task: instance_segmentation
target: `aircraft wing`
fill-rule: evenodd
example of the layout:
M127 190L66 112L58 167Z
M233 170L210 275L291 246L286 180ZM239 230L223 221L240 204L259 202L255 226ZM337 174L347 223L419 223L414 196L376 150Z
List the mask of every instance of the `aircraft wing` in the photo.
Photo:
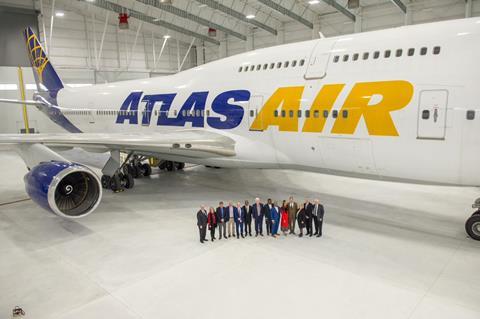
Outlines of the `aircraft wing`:
M0 103L20 104L29 105L36 105L43 104L38 101L32 100L26 100L8 99L0 99Z
M213 132L193 130L184 130L167 133L153 133L149 134L129 133L76 133L46 134L0 134L0 145L9 146L7 145L42 144L53 147L76 147L103 152L114 150L118 150L128 152L132 151L141 154L164 154L172 156L177 156L195 158L206 158L222 156L231 156L235 155L235 141L229 137Z

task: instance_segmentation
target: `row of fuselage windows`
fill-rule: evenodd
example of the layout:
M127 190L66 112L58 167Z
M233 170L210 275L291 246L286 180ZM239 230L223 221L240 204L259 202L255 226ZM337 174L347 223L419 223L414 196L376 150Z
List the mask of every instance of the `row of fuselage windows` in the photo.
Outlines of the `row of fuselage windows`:
M319 118L321 117L328 118L330 114L332 118L337 118L340 114L342 118L347 118L349 114L347 110L340 110L342 111L334 110L331 111L327 110L296 110L298 111L290 110L289 111L283 110L279 111L275 109L274 113L274 117L281 117L283 118L288 117L292 118L295 117L302 118L303 114L305 118ZM115 116L119 115L130 116L135 116L140 112L136 111L103 110L96 110L97 115L108 115ZM199 117L210 116L210 110L191 110L189 111L183 110L181 115L186 116ZM64 111L63 114L68 115L83 115L85 116L90 115L90 111ZM475 119L475 110L466 110L466 119L471 120ZM422 113L422 119L430 119L430 111L424 110ZM250 110L249 114L252 118L259 114L256 110ZM178 116L178 111L173 109L173 116ZM159 111L155 109L154 114L158 117ZM141 112L139 113L143 114L146 112Z
M296 66L302 67L305 63L305 59L300 59L302 60L296 60L290 61L265 63L263 64L251 65L243 66L239 67L238 72L258 71L265 70L282 69L280 68L298 67Z
M91 115L95 113L99 116L116 116L120 115L127 116L135 116L139 113L143 114L146 113L151 113L146 111L139 111L131 110L133 111L113 110L107 110L85 111L78 111L74 110L72 111L62 111L63 114L68 115L81 115L86 116ZM203 116L210 116L210 110L192 110L188 111L184 110L181 112L183 116L198 116L196 117ZM179 112L176 110L168 112L162 112L165 113L169 113L173 115L173 116L177 116ZM160 112L159 110L156 110L152 113L156 116L158 116Z
M286 117L295 118L295 114L297 118L302 118L302 114L306 118L311 118L309 117L318 118L322 117L327 119L330 115L332 118L336 118L340 116L343 118L348 118L349 114L349 110L335 110L329 111L331 110L323 110L296 110L298 111L290 110L289 111L283 110L280 111L276 110L274 112L274 117L280 117L284 118ZM475 110L466 110L466 120L474 120L476 114ZM422 119L426 120L430 118L430 111L425 109L422 113ZM255 111L251 109L250 113L250 117L255 117Z
M299 110L295 111L293 110L289 110L288 113L285 109L280 111L276 110L274 112L274 117L281 117L283 118L288 117L292 118L296 116L296 117L300 118L302 117L302 113L304 113L305 118L309 118L311 117L316 118L320 118L320 116L325 117L323 118L328 118L330 111L328 110L313 110L315 111L307 110L303 110L305 111ZM348 116L348 110L343 110L340 112L338 110L334 110L330 112L333 118L337 118L341 113L342 118L347 118ZM252 116L252 112L250 115Z
M357 61L361 59L364 60L369 60L370 56L374 59L378 59L381 55L384 58L397 57L401 57L404 55L411 57L414 56L417 51L415 48L410 48L406 50L401 49L380 51L374 51L373 53L367 52L361 53L363 54L358 53L339 55L335 55L332 62L336 63L340 62ZM425 56L429 53L429 49L427 47L423 47L418 50L418 54L421 56ZM435 46L431 51L433 55L439 55L441 51L441 46Z
M97 115L112 116L122 115L127 116L135 116L139 113L143 114L149 112L141 111L132 111L110 110L97 110L96 113ZM180 113L184 116L195 116L197 117L210 116L210 110L184 110ZM287 117L287 113L289 117L294 117L295 113L293 110L288 111L282 110L281 111L275 110L273 115L276 117ZM305 110L303 115L307 118L311 117L311 116L316 118L320 117L320 112L322 111L317 110L313 111ZM83 115L85 116L90 115L90 111L64 111L63 114L68 115ZM341 115L345 118L348 117L348 110L343 110ZM336 118L338 115L338 111L333 109L332 113L332 117ZM174 110L169 112L167 112L174 116L178 115L178 110ZM322 113L325 118L329 115L329 110L323 110ZM297 117L302 118L302 110L296 111ZM250 116L253 117L255 116L256 112L255 110L250 110ZM153 113L157 116L160 112L156 109Z

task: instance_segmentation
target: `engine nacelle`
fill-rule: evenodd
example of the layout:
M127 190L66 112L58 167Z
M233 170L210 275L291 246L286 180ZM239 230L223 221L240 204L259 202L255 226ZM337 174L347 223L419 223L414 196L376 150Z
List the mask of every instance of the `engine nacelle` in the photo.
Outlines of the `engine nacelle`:
M43 162L31 169L24 177L25 185L27 193L33 201L45 209L65 218L78 218L86 216L96 209L102 197L102 189L100 181L94 172L85 166L79 164L55 161Z

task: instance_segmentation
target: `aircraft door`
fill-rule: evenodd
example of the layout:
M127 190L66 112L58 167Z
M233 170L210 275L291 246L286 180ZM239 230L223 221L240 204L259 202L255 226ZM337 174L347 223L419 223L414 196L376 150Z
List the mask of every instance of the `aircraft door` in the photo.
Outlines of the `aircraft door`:
M86 114L87 114L89 124L95 124L95 107L93 103L94 102L89 102L88 105L88 109Z
M259 115L261 110L263 106L263 96L257 95L255 96L251 96L251 97L248 104L248 120L249 130L254 131L260 131L255 129L250 129L250 128L255 120ZM259 120L262 121L261 117Z
M425 90L420 93L420 99L418 113L418 124L417 137L420 139L444 139L446 130L447 105L448 101L448 90Z
M311 79L321 79L325 77L327 73L327 68L329 60L332 47L332 43L329 41L325 42L324 40L319 40L317 44L313 50L309 60L307 69L304 78L308 80Z
M90 110L86 112L88 112L89 123L91 124L95 124L95 118L94 116L95 112L94 110Z

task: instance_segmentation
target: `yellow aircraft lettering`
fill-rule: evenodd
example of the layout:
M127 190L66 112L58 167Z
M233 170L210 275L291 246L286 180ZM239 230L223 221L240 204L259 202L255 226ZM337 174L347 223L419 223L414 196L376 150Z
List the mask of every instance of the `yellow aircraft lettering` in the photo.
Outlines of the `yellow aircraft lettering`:
M332 129L331 133L338 134L353 134L357 127L361 117L363 116L370 135L385 136L398 136L397 130L389 112L404 108L412 99L414 90L413 86L410 82L398 80L398 81L364 82L356 84L351 91L341 109ZM373 105L369 105L373 95L379 95L382 97L381 101ZM348 112L346 117L343 116L343 110Z
M323 111L327 111L330 112L338 96L343 89L346 84L330 84L328 85L324 85L320 91L317 95L310 109L310 117L306 118L302 131L305 132L322 132L326 122L327 118L323 116Z
M261 131L265 130L270 126L278 126L280 131L298 131L298 122L297 113L299 109L304 87L302 86L297 86L293 87L288 87L278 88L267 101L250 127L251 130L256 130ZM290 112L293 112L294 116L290 118ZM283 111L285 112L285 116L281 116ZM273 115L278 111L277 116ZM281 111L279 111L280 105L281 107Z

